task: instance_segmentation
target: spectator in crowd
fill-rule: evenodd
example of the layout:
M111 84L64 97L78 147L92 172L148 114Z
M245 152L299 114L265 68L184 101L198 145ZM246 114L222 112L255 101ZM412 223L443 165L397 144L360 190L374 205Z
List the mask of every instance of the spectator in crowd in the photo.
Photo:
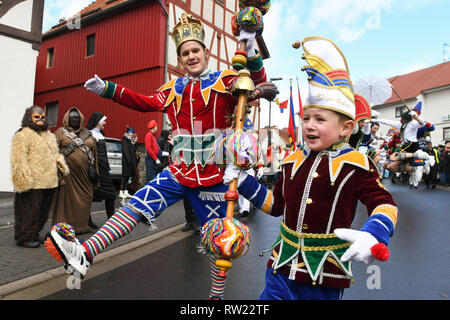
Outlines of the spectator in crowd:
M29 248L38 248L43 241L39 234L48 219L53 197L58 186L58 169L64 175L68 174L69 170L58 148L55 135L49 131L44 110L37 105L27 108L23 117L21 127L12 138L11 153L11 171L15 194L14 195L14 237L17 245Z
M172 151L173 147L173 142L171 132L168 130L162 130L160 135L157 140L158 147L161 152L160 156L159 157L160 163L158 167L158 172L162 171L162 170L170 164L170 155Z
M438 154L439 164L438 169L439 183L445 185L446 179L446 177L444 169L444 161L443 163L444 157L444 149L445 149L444 145L438 145L437 151L438 149Z
M137 140L135 130L131 127L127 126L126 131L122 138L122 172L121 185L119 193L119 198L123 200L131 197L128 190L131 183L132 178L136 175L136 168L138 163L138 159L136 153L135 144Z
M106 145L104 134L104 129L107 117L103 114L99 112L93 112L88 121L87 127L91 132L96 142L98 166L99 170L99 179L100 187L94 190L93 201L98 202L105 201L105 208L107 217L110 218L114 213L115 207L114 203L116 198L116 190L113 183L111 175L111 169L108 161Z
M446 141L445 143L445 147L443 151L443 171L445 174L445 178L444 182L446 185L450 185L450 141Z
M58 128L55 133L60 152L65 156L65 160L71 173L64 178L64 184L58 188L55 197L55 201L52 219L52 224L63 222L70 224L74 229L76 234L86 233L90 231L89 225L92 200L93 199L94 187L99 187L98 178L97 153L95 140L90 131L84 127L84 123L85 119L83 115L77 108L73 107L68 110L63 118L63 127ZM95 180L95 174L97 174L97 180Z
M148 124L148 132L145 137L145 145L147 152L145 160L146 166L146 183L150 182L159 172L159 167L161 164L159 158L161 155L161 151L155 136L158 129L157 123L155 120L151 120Z
M434 165L429 169L429 172L424 175L424 182L427 188L431 187L430 186L430 184L433 189L436 187L438 180L438 175L439 159L437 149L433 147L431 141L427 141L426 146L425 152L432 157L433 157L434 161Z

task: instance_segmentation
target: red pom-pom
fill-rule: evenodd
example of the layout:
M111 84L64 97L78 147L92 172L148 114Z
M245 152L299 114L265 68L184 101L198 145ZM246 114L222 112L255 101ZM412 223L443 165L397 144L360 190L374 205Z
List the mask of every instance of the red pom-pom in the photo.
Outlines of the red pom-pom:
M376 259L380 261L387 261L389 257L390 254L388 248L385 244L381 243L378 243L374 245L370 249L372 254L375 258Z

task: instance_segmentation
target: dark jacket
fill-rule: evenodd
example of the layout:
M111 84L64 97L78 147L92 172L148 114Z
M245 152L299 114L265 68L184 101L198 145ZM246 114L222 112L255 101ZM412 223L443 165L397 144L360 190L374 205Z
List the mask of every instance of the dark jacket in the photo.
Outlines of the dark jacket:
M131 141L125 134L122 139L122 176L125 177L130 177L135 176L136 172L136 168L138 161L135 146Z

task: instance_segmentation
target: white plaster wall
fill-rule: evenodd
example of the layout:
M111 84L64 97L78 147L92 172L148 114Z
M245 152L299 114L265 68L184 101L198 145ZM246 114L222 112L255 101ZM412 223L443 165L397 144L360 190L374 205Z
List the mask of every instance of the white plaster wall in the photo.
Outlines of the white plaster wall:
M0 36L0 67L0 110L3 119L0 128L0 149L4 153L0 160L0 191L13 191L10 169L10 161L11 139L15 132L19 129L23 115L25 109L33 104L36 63L38 52L32 49L32 44L3 36Z
M18 4L12 8L0 19L0 23L6 25L13 27L30 32L31 30L31 24L32 8L33 0L28 0Z

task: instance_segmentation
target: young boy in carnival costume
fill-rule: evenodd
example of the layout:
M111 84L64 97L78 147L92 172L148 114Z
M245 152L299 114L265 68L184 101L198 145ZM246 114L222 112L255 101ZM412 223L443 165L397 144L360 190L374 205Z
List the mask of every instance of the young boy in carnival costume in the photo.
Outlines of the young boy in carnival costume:
M77 271L84 277L89 269L94 257L115 241L131 232L139 222L144 221L151 224L169 206L186 197L190 200L200 226L212 218L225 217L227 204L224 200L224 194L229 188L223 184L223 170L209 159L216 138L222 135L222 131L231 126L231 118L238 99L230 93L239 74L234 70L212 71L207 67L210 53L205 44L205 33L201 21L183 12L178 23L174 28L172 35L177 51L179 63L186 72L186 76L173 79L158 89L156 93L149 96L137 93L118 84L100 79L97 75L85 83L86 89L129 108L143 112L166 112L171 122L174 142L172 154L173 163L137 192L125 206L117 211L92 237L80 244L65 239L55 230L51 230L46 249L57 258L66 264L66 269L69 273ZM237 40L246 40L247 68L253 81L257 85L252 98L264 98L273 100L278 91L274 85L265 82L266 76L261 57L255 47L255 33L242 31ZM219 271L215 263L215 258L211 256L211 273L212 283L211 298L222 298L225 284L214 282Z
M309 102L304 108L302 131L306 146L285 158L282 164L282 172L272 192L263 186L253 177L231 165L227 166L224 178L225 184L237 177L239 193L251 200L256 207L273 216L283 216L280 228L280 235L271 249L271 256L267 264L266 283L260 299L340 299L344 288L348 288L352 279L351 261L370 263L373 259L386 260L389 254L387 246L397 221L397 207L391 195L380 182L376 167L367 155L357 151L345 143L347 136L351 134L355 124L355 100L346 60L337 46L327 39L319 37L310 37L303 40L304 57L309 64L301 70L306 70L309 77ZM369 218L360 230L350 230L359 199L367 207ZM291 191L298 190L298 194Z

